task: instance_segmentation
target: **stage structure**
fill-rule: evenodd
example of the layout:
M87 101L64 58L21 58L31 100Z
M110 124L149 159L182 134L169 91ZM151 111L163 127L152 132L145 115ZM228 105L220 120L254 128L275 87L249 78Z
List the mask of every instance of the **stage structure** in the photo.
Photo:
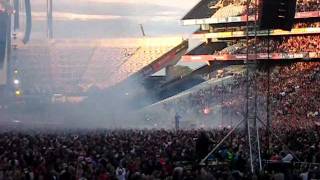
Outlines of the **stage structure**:
M189 52L183 57L183 61L188 62L206 62L210 64L215 61L240 61L244 63L246 67L245 79L246 79L245 101L243 105L244 109L243 118L217 146L200 162L204 163L235 130L244 124L248 142L250 170L254 174L262 170L261 153L261 146L259 136L259 128L266 128L267 136L268 140L271 125L270 110L270 87L268 87L267 108L267 115L266 119L258 118L258 108L257 104L258 92L256 80L257 76L257 67L258 61L283 60L291 59L300 61L309 58L317 59L320 57L318 52L305 52L300 54L280 53L273 53L270 45L270 37L281 36L299 35L320 33L320 29L316 27L301 28L294 27L291 31L293 23L304 19L315 21L317 17L320 17L319 11L305 12L300 12L294 13L296 8L291 6L296 5L295 0L288 5L292 9L288 9L286 5L282 3L275 10L279 13L279 17L274 17L283 21L282 13L285 13L285 18L292 17L289 24L285 24L284 30L274 28L281 28L277 22L273 29L267 29L263 30L266 26L260 28L260 21L262 18L262 7L263 1L255 0L246 0L245 7L241 4L242 11L231 12L229 8L233 6L230 2L219 1L201 0L182 20L182 25L200 25L200 29L194 33L193 38L198 39L205 39L205 42ZM257 52L261 45L261 38L267 38L267 52L263 53ZM244 45L238 47L234 45L227 47L229 43L241 39L246 39L242 41ZM270 70L268 70L268 86L270 86ZM284 8L288 12L282 12ZM231 5L224 5L229 2ZM225 14L230 15L227 18ZM307 29L312 28L314 31ZM226 51L228 48L231 52Z
M47 37L50 39L54 38L53 37L53 1L51 0L47 0Z

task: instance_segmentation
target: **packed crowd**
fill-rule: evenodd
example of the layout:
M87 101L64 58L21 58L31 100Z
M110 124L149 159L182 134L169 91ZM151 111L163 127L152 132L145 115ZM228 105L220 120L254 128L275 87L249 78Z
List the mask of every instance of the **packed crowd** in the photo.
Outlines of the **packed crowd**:
M305 22L301 23L297 23L293 25L295 26L292 28L316 28L320 27L320 22Z
M294 129L307 128L320 124L320 97L318 92L320 92L320 63L316 62L311 62L307 63L296 63L283 66L279 66L271 67L272 71L270 81L270 102L272 122L274 128L278 129L282 127ZM170 110L175 109L182 116L191 110L197 112L195 113L203 114L203 109L219 104L223 106L225 110L223 111L226 120L240 113L244 112L246 85L247 81L244 74L233 74L234 83L229 84L221 82L207 87L195 92L190 93L187 97L179 98L165 104L166 109ZM258 96L259 114L262 118L266 118L266 101L268 80L266 70L261 70L258 74L256 83L258 87Z
M230 44L225 48L220 51L214 53L216 53L221 55L226 54L235 54L240 50L246 47L247 45L248 44L244 41L234 41L236 42L231 42L227 43Z
M279 46L281 42L279 38L269 38L271 39L265 38L258 38L256 42L255 41L254 39L250 39L248 42L245 40L239 40L228 42L228 46L220 51L216 52L216 53L220 55L227 54L246 54L247 52L247 47L249 47L248 52L252 54L253 54L256 49L257 54L258 53L266 53L270 52L271 53L275 51Z
M320 91L319 84L320 86L320 63L298 63L288 66L284 66L280 68L278 72L272 75L272 80L271 93L273 100L273 115L274 119L273 123L274 127L278 127L285 126L292 128L302 128L311 127L318 124L320 119L320 103L319 105L320 99L319 93ZM262 87L266 84L261 84Z
M213 14L212 18L223 18L239 16L246 14L247 10L247 0L221 0L209 8L213 9L217 9L217 11ZM249 7L250 14L255 13L251 10L254 8L254 1L251 1Z
M227 163L222 166L200 169L193 164L199 160L195 149L199 131L194 130L184 131L177 131L116 130L112 131L102 130L88 131L61 131L31 132L3 132L5 128L1 127L0 140L0 179L6 180L23 179L96 179L101 180L116 179L120 180L145 179L247 179L248 166L244 165L248 156L245 137L241 132L237 132L220 147L209 159L213 161L217 160ZM320 131L319 126L320 88L320 63L309 63L297 63L273 68L271 75L271 112L273 129L281 140L276 138L271 141L270 150L266 151L267 140L263 130L261 132L262 156L264 160L279 161L294 161L320 163ZM200 110L213 104L221 101L223 105L229 112L236 111L241 112L243 108L245 87L246 80L242 74L234 74L234 84L219 84L189 95L189 100L192 104L191 108ZM299 167L289 176L302 177L307 172L314 178L319 178L319 168ZM266 79L265 74L261 69L257 81L259 89L258 94L264 98L266 92ZM227 132L227 130L210 130L212 143L216 144ZM276 165L268 165L267 172L264 176L275 176L279 170ZM176 104L177 107L182 107L186 104ZM261 106L266 102L260 102Z
M256 53L254 51L256 50L257 53L271 53L277 50L282 42L277 39L277 38L272 39L264 38L260 38L262 39L257 39L256 45L254 45L255 43L254 39L253 41L252 39L249 43L248 53L252 54ZM245 47L236 52L238 53L241 54L246 54L247 52L247 48Z
M284 36L286 37L258 38L256 44L254 39L249 39L249 54L253 54L255 50L258 53L300 53L315 52L319 52L320 48L320 35L303 35L301 36ZM247 54L247 42L244 40L237 40L235 41L228 42L228 46L222 50L214 53L221 55L226 54Z
M43 130L36 132L27 131L19 132L2 132L0 138L0 180L28 179L51 180L84 180L88 179L105 180L142 180L165 179L180 180L185 179L189 180L198 179L204 180L221 179L248 179L247 148L245 137L242 131L238 131L230 138L210 157L211 161L217 161L226 163L221 166L201 167L197 165L201 157L197 153L199 145L197 140L204 131L193 130L183 131L148 130L100 130L64 131ZM320 162L319 145L320 131L316 128L308 130L284 131L278 135L289 147L284 147L281 141L274 140L269 151L265 147L262 154L263 160L271 160L279 162L283 160L309 162ZM219 142L229 130L212 130L206 132L211 142L209 147ZM289 175L299 177L299 173L307 172L311 169L300 170ZM271 176L275 174L273 169L264 175ZM262 137L262 145L266 145L266 139ZM285 148L291 148L290 152Z
M219 0L218 2L213 5L209 4L211 9L216 9L215 13L212 16L212 18L225 18L238 16L245 15L247 12L247 0ZM297 8L297 12L301 12L318 11L320 10L319 7L320 1L318 0L298 0L296 8ZM254 14L255 1L251 0L249 6L249 13L250 15Z
M320 36L318 35L310 36L312 35L308 36L294 36L284 37L282 43L277 47L275 52L288 53L295 53L314 52L319 52L320 48Z
M298 0L297 3L297 11L300 12L316 11L319 11L320 10L319 7L320 1L318 0Z

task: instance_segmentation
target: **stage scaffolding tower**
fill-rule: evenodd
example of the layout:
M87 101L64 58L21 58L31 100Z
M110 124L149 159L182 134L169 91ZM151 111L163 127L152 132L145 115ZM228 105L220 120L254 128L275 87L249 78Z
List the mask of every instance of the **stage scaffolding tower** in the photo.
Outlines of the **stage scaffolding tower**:
M53 1L51 0L47 0L47 36L49 39L53 39Z
M245 123L244 131L247 136L249 153L249 165L251 174L256 174L262 171L261 148L260 140L259 135L259 127L258 123L259 119L257 111L258 111L257 101L258 97L258 89L256 80L257 76L257 50L256 46L258 42L257 38L258 24L259 4L259 0L247 0L246 31L246 42L247 48L245 64L246 66L246 86L245 99L246 97L245 106L245 112L243 113L244 119L238 122L228 134L216 145L208 155L201 160L200 164L205 164L205 161L223 144L226 139L230 137L233 132L238 128L239 128L241 124ZM250 10L254 17L254 22L249 22ZM252 29L254 33L254 37L251 41L250 38Z
M259 4L258 0L247 0L246 30L246 38L247 48L245 64L246 66L246 92L245 119L250 157L249 161L252 175L259 171L262 171L261 152L259 133L258 119L258 115L257 110L258 112L257 101L258 95L257 93L258 89L256 80L257 76L257 48L256 46L258 42L257 39L258 22ZM249 21L250 9L254 16L254 23L250 25ZM254 36L253 41L249 39L251 28L254 32ZM253 6L252 10L249 6Z

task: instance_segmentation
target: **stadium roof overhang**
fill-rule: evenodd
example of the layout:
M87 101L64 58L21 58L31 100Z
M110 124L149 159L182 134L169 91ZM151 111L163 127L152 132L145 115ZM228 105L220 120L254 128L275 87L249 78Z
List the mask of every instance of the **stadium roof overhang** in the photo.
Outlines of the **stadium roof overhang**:
M182 22L195 19L201 19L210 18L211 16L214 12L213 10L209 8L210 4L219 2L218 1L219 0L202 0L194 7L182 18Z
M218 3L220 1L218 0L202 0L192 8L181 20L181 24L184 25L200 25L217 24L238 23L244 23L248 20L250 21L254 21L255 17L250 15L247 19L247 15L237 16L222 18L216 18L212 17L218 9L210 8L212 6ZM297 19L318 18L320 17L320 11L310 11L308 12L297 12L295 18Z

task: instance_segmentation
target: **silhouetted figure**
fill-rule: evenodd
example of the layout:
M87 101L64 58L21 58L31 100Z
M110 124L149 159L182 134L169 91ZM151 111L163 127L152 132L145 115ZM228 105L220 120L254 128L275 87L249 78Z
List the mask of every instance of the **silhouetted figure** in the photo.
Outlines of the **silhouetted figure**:
M177 112L175 115L175 129L178 130L179 130L180 126L180 123L181 117Z
M197 158L199 161L200 162L209 152L209 148L210 142L211 142L209 137L206 133L202 131L202 133L201 131L196 142L196 148Z

